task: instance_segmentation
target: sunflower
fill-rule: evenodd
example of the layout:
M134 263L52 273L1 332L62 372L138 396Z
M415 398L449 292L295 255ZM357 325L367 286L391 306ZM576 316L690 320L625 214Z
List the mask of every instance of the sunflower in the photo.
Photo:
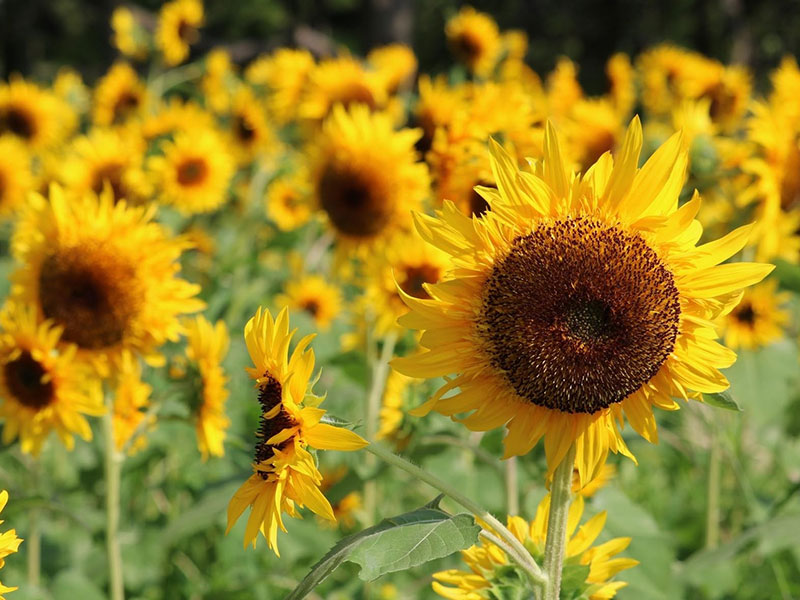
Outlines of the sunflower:
M5 532L0 533L0 570L4 565L4 559L11 554L17 552L20 544L23 540L17 537L15 529L12 529ZM0 492L0 514L5 507L9 496L5 489ZM17 587L8 587L0 583L0 600L5 600L2 594L14 591L18 589ZM0 520L0 524L2 524L3 520Z
M264 86L269 90L268 105L272 115L278 123L284 124L297 119L298 106L309 75L315 65L314 58L308 50L300 49L280 48L270 55L258 58L245 69L245 78L252 84Z
M230 55L227 51L221 48L213 48L205 58L205 74L201 81L201 88L206 105L216 113L223 113L229 109L230 101L230 90L235 88L234 70Z
M142 204L149 200L151 188L143 169L142 158L146 149L144 140L136 132L129 130L96 128L72 141L62 164L61 180L69 191L81 196L92 191L98 195L107 184L113 193L114 201L126 200L130 204Z
M229 186L235 170L234 159L218 134L212 129L197 129L199 130L179 132L175 136L174 141L165 141L162 146L163 156L152 156L147 164L159 193L159 198L163 203L173 205L184 214L193 214L213 211L221 206L227 199Z
M115 203L109 189L97 196L92 193L68 202L59 186L52 185L48 200L36 194L31 195L12 239L12 252L23 265L12 275L14 296L36 307L39 314L62 328L62 340L78 345L78 357L92 362L103 375L128 352L142 353L149 360L159 362L158 347L168 340L176 340L181 332L179 315L202 309L203 303L195 298L200 288L177 277L180 267L178 260L187 243L181 239L170 238L162 226L152 222L155 207L130 207L124 202Z
M621 53L616 53L608 59L605 69L609 84L608 96L619 118L629 118L630 114L636 103L636 97L637 91L636 87L635 72L628 55Z
M152 388L142 380L142 372L140 363L129 355L123 361L115 377L115 390L112 420L112 431L116 448L119 452L126 448L132 454L146 446L147 438L143 435L146 428L152 427L155 423L155 416L147 414Z
M617 112L609 101L605 99L581 99L574 104L570 112L570 117L565 125L565 130L570 148L570 155L575 157L582 170L586 170L598 160L604 153L614 150L624 133L624 128L621 123Z
M224 456L224 441L230 422L225 413L225 405L228 395L226 387L228 379L221 364L228 350L229 342L228 332L224 322L220 321L213 325L202 316L198 316L187 324L187 357L196 365L201 383L201 389L195 402L198 406L195 411L198 446L205 461L210 456Z
M203 5L201 0L173 0L163 5L159 13L155 36L155 42L157 47L161 52L167 66L175 66L185 61L189 57L190 46L198 40L199 36L197 29L203 25L204 21Z
M418 91L419 97L414 110L414 120L417 126L423 129L422 137L417 144L417 149L424 155L431 147L438 128L447 127L456 119L459 114L467 110L466 89L462 86L451 87L444 76L440 76L433 79L423 73L418 80Z
M274 135L266 117L265 109L249 88L243 87L233 96L231 112L229 119L229 135L232 141L232 145L240 165L247 164L270 148L276 141Z
M721 319L723 333L726 344L732 348L740 348L748 350L754 350L765 346L783 337L783 330L789 320L789 313L780 306L786 304L790 297L788 293L781 293L777 291L777 281L771 280L745 291L741 300L738 305Z
M111 18L111 26L113 33L112 43L125 56L135 60L143 60L147 57L148 49L143 37L143 33L138 25L133 13L129 8L123 6L119 6L114 9Z
M285 306L291 310L299 310L308 313L312 318L316 327L323 331L329 329L332 321L340 315L343 305L343 300L341 290L327 281L321 275L302 275L287 282L284 292L275 298L275 305L281 307Z
M141 136L149 142L165 136L173 136L178 132L189 132L202 129L209 129L215 126L214 119L212 115L197 104L190 101L184 101L175 97L171 97L168 102L163 103L153 112L144 117L139 128Z
M382 404L379 414L379 426L376 436L376 441L394 437L402 424L405 413L404 406L406 393L416 380L391 370L386 380Z
M410 226L411 210L420 208L428 189L428 174L425 165L417 162L414 144L422 132L413 129L393 130L391 117L384 113L372 113L364 106L355 106L348 110L338 105L323 124L321 133L314 141L309 150L309 160L315 199L318 206L327 216L344 252L348 250L363 253L384 242L394 233Z
M417 69L417 60L413 52L408 46L401 44L392 44L385 46L381 46L370 51L366 58L368 64L379 73L383 80L387 94L391 95L396 93L400 90L409 86Z
M278 228L283 231L292 231L301 227L310 220L312 213L312 204L311 193L306 169L300 168L291 173L279 176L272 180L265 190L265 205L268 215Z
M320 521L323 526L339 526L346 530L352 529L356 523L356 513L361 510L363 504L361 494L357 491L352 491L345 494L331 504L331 505L336 522L320 518ZM323 479L319 490L327 497L332 489L345 478L348 472L347 466L342 465L332 469L324 469L321 471Z
M246 369L255 382L262 413L253 466L254 473L238 490L228 505L228 532L247 507L252 507L243 538L245 546L251 543L255 546L259 529L267 540L269 546L278 556L277 533L279 527L286 532L281 515L284 511L294 517L300 516L296 508L305 506L321 517L335 521L332 507L321 491L322 477L308 448L346 450L357 450L368 443L352 431L319 422L326 411L317 407L323 400L310 392L310 380L314 366L314 353L308 346L313 336L303 338L289 357L288 348L295 331L289 332L288 312L284 308L274 320L270 312L259 309L245 327L245 339L254 367Z
M33 188L34 183L31 168L31 159L30 154L26 146L14 136L6 135L0 135L0 216L6 217L12 214L22 203L28 194Z
M617 591L628 584L622 581L609 581L619 572L638 565L639 561L628 558L612 558L628 547L632 538L615 538L596 546L591 546L604 527L607 515L605 510L591 518L578 529L584 510L584 496L577 496L569 509L564 569L574 566L588 567L588 573L582 582L572 578L563 580L561 598L587 598L591 600L605 600L615 597ZM517 571L503 550L491 543L482 540L480 544L463 551L460 555L470 570L466 571L452 569L435 573L433 587L434 591L441 596L453 600L478 600L496 598L492 590L500 589L521 592L525 589L525 576ZM508 516L508 528L513 534L531 553L536 561L543 560L549 513L550 498L549 493L538 506L534 520L529 523L519 516Z
M566 57L560 57L557 62L555 67L546 80L546 90L547 100L551 113L556 117L562 117L568 115L578 101L584 97L583 90L577 79L578 66Z
M448 44L456 58L467 66L469 70L477 75L484 77L489 75L496 64L502 47L499 31L496 22L487 14L479 12L468 6L464 6L460 11L446 23L445 32Z
M453 275L427 287L431 300L401 294L412 312L400 319L403 326L422 330L421 354L393 360L394 368L409 376L428 378L458 373L414 414L423 415L433 409L448 416L473 411L460 421L472 430L484 431L506 424L505 457L526 454L543 437L550 475L574 442L581 482L592 480L610 450L630 455L619 431L624 418L649 442L658 440L653 408L678 409L671 397L692 398L726 389L729 383L717 369L731 366L736 354L716 342L712 320L739 301L738 291L763 279L773 266L741 262L716 266L742 249L751 227L741 227L721 239L695 248L703 228L693 219L701 203L698 195L678 209L678 201L688 158L676 133L637 170L642 141L639 120L634 118L615 161L607 153L582 177L569 172L562 161L563 152L551 124L546 127L544 160L524 172L496 142L491 142L492 166L499 190L479 189L492 208L481 218L468 219L449 202L435 217L417 216L417 227L423 238L452 256Z
M38 456L48 435L54 430L67 449L72 449L74 445L73 434L85 440L92 440L92 431L84 415L95 416L103 414L104 408L99 381L74 361L76 349L72 344L58 345L62 339L61 330L50 322L39 323L34 308L15 303L4 308L0 317L0 399L0 418L4 423L2 442L7 445L19 436L22 451Z
M147 98L146 89L133 68L126 62L116 62L98 82L95 88L93 101L92 118L95 124L100 126L119 125L138 115L142 114Z
M66 103L50 91L41 88L35 84L27 81L13 74L8 83L0 83L0 135L8 134L18 138L33 150L40 150L56 146L72 131L77 123L77 118L74 112Z

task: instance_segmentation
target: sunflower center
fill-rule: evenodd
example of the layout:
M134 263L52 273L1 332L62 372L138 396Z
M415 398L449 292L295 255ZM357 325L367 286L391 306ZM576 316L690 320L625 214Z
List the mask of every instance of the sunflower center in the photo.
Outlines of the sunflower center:
M38 361L33 358L29 351L24 351L19 357L5 364L4 369L5 381L9 392L23 405L35 410L39 410L50 404L53 399L53 383L49 380L45 381L44 378L47 372Z
M366 238L374 236L384 229L389 222L392 214L392 206L384 194L376 187L375 183L366 179L363 174L347 168L330 164L325 170L319 182L319 195L322 207L337 229L347 235Z
M371 90L365 85L359 82L352 82L343 92L337 101L342 103L345 108L358 104L364 104L371 110L376 109L376 103L375 98Z
M520 397L533 404L567 413L593 413L625 399L655 376L674 348L679 329L680 301L673 275L641 236L583 217L542 223L528 235L517 237L507 255L496 261L485 284L482 311L477 326L493 366L501 372Z
M435 283L439 280L440 274L440 270L435 266L428 264L409 266L405 268L405 279L400 285L401 289L407 294L414 297L422 299L428 299L431 297L424 288L423 284L428 283Z
M267 381L260 385L258 399L263 410L257 435L260 441L256 444L254 458L257 464L272 458L276 448L281 450L292 443L292 437L276 445L266 443L274 436L284 430L295 426L296 422L283 405L274 417L268 419L264 415L282 403L282 385L268 373L264 373ZM266 479L267 473L259 471L260 475Z
M482 52L482 45L480 40L475 36L468 33L464 33L453 39L453 50L457 57L469 65L474 64L479 58Z
M113 192L115 202L124 199L130 200L123 182L123 173L124 169L123 165L116 163L110 163L101 166L95 170L92 176L92 190L99 195L106 183L110 186Z
M0 172L0 205L3 202L6 191L6 186L7 188L6 182L5 175L1 169Z
M234 130L237 137L241 142L247 144L253 141L255 137L255 129L243 115L237 115L234 120Z
M315 317L318 315L320 308L319 301L312 299L310 299L305 301L302 305L303 310L304 310L313 317Z
M177 169L177 180L180 185L187 186L199 185L205 179L208 172L208 167L206 161L200 158L191 158L182 162Z
M94 350L110 347L122 341L141 305L142 297L137 285L135 269L107 252L100 245L88 245L63 249L43 260L39 277L39 298L45 318L52 319L63 328L63 339L75 343L80 347Z
M185 20L181 20L178 26L177 31L179 37L184 43L188 44L192 44L196 42L198 37L196 28L186 21Z
M28 140L34 137L36 131L35 122L32 115L26 110L20 107L11 106L7 108L5 112L0 114L0 133L9 132L17 136Z
M113 107L113 123L118 124L123 122L129 117L131 113L137 109L140 103L140 97L136 93L130 90L121 93L117 99Z
M754 325L756 315L752 305L747 302L742 302L737 308L734 312L734 317L741 323L749 325Z

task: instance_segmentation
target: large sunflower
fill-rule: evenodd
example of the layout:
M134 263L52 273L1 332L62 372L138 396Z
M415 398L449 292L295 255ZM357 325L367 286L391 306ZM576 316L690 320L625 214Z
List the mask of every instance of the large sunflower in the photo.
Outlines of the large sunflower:
M499 190L479 189L492 208L481 219L465 217L449 202L436 217L418 216L417 226L424 239L452 255L452 275L441 283L426 286L431 300L402 294L412 312L401 318L401 324L422 331L422 353L393 361L396 369L410 376L425 378L455 374L416 414L435 410L446 415L472 412L461 420L470 430L488 430L507 424L505 456L526 454L543 436L550 474L574 442L577 448L577 466L583 482L592 478L610 450L630 455L619 432L624 417L646 440L657 440L653 408L678 409L672 397L698 398L698 392L720 392L729 385L718 369L732 365L736 354L717 343L712 319L738 302L739 290L764 278L773 266L741 262L716 266L744 247L750 227L741 227L723 238L696 248L703 229L694 218L701 203L698 195L679 209L677 200L684 180L687 158L678 133L659 148L641 169L637 167L642 142L640 122L634 119L615 161L607 153L582 177L567 170L554 128L547 124L544 159L530 171L521 171L499 144L491 143L492 166Z
M99 381L74 361L76 349L72 344L59 345L62 330L49 322L40 323L33 308L13 303L0 313L0 419L4 422L3 443L8 444L19 436L22 451L38 455L46 438L53 430L68 450L74 446L73 434L87 440L92 439L92 431L85 416L97 416L105 412Z
M18 551L18 547L23 540L16 536L16 530L12 529L7 531L0 533L0 568L4 567L4 559L9 555ZM0 513L6 507L9 495L5 489L0 492ZM0 582L0 600L4 600L2 594L14 591L19 588L5 586ZM0 524L2 524L3 520L0 520Z
M180 269L178 259L188 244L182 239L171 239L161 225L152 222L154 207L130 207L124 202L115 203L109 190L98 196L91 194L67 201L60 187L52 185L48 199L33 194L20 219L12 241L12 251L23 264L12 276L14 283L13 294L22 301L37 307L37 312L63 329L62 340L78 345L78 357L90 360L104 375L110 362L116 362L126 352L142 353L151 360L158 360L157 348L168 340L176 340L182 329L178 319L181 314L199 310L204 304L195 297L199 290L197 286L177 277Z
M246 369L255 381L262 413L253 466L254 473L238 490L228 505L228 532L249 505L252 509L247 522L244 539L244 545L255 544L260 530L270 546L278 555L277 532L279 527L286 532L281 515L284 511L294 517L299 515L296 508L305 506L321 517L335 522L332 506L320 490L322 477L308 448L339 450L357 450L368 443L352 431L319 422L326 411L317 407L323 399L311 394L310 380L314 367L314 353L309 347L313 334L300 340L290 357L287 351L295 331L289 332L288 311L284 308L274 320L269 312L260 309L245 327L245 339L254 367Z
M34 184L31 169L31 158L27 148L23 143L12 136L6 135L0 135L0 216L5 217L13 213L23 202L28 193L32 189Z
M386 113L372 113L364 106L355 106L348 110L338 105L323 125L321 134L316 138L308 151L316 200L320 209L325 212L343 250L365 251L388 239L391 234L410 226L411 210L419 209L428 189L428 173L425 165L417 162L414 144L422 132L415 129L394 130L391 119Z
M197 29L203 25L204 19L203 5L201 0L173 0L161 6L155 36L156 45L163 55L164 61L168 66L174 66L186 60L190 51L190 45L196 42L199 36Z

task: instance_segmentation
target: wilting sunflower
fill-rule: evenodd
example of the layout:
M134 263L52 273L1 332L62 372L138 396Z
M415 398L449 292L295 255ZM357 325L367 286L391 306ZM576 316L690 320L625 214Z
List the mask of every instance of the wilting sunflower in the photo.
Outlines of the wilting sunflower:
M265 86L268 90L268 106L271 110L271 114L281 125L297 119L298 106L309 75L315 64L312 54L304 49L280 48L270 55L261 57L248 66L245 72L246 79L252 84Z
M342 294L340 289L319 275L302 275L288 281L283 294L278 295L275 299L275 305L281 307L285 306L291 310L299 310L305 312L311 316L316 327L324 331L330 328L331 322L340 314L343 304Z
M751 350L763 347L782 337L784 328L789 321L789 312L782 307L790 298L790 294L777 292L777 284L776 280L771 280L745 291L739 304L721 319L725 343L732 348L739 348Z
M78 345L78 357L92 362L103 374L127 352L141 353L151 361L159 362L158 347L168 340L176 340L182 330L178 316L202 309L203 303L195 298L200 288L178 277L180 266L177 259L188 245L183 239L171 238L162 226L152 221L155 207L130 207L124 202L115 203L108 189L98 197L92 193L67 201L60 187L52 185L48 200L38 195L31 195L12 239L12 252L23 265L11 276L14 283L12 293L22 301L36 307L39 315L51 320L63 330L62 340Z
M116 449L120 452L127 446L131 454L145 447L147 442L146 429L152 427L155 423L155 416L147 414L152 390L151 386L142 381L142 371L140 362L128 354L115 374L115 378L112 424L112 431Z
M228 380L221 363L228 351L229 341L228 331L223 321L218 321L213 325L201 315L187 323L187 356L196 366L200 382L200 388L197 392L198 396L194 401L196 405L194 412L198 445L204 460L210 456L224 456L224 441L230 422L225 413L225 405L228 395L226 385Z
M27 147L20 141L13 136L7 135L0 135L0 216L5 217L11 215L17 207L21 205L34 184L31 168L31 158Z
M323 478L308 447L324 450L358 450L368 443L352 431L319 422L326 411L317 407L323 399L312 394L310 380L314 366L314 353L309 347L313 334L300 340L290 357L287 351L295 331L289 332L288 311L284 308L274 320L269 312L260 309L245 327L245 339L254 367L246 369L255 382L262 413L253 466L254 473L233 496L228 507L228 532L247 508L251 507L244 537L244 545L255 544L260 530L278 556L277 533L279 527L286 532L281 513L285 512L294 517L300 516L296 508L305 506L321 517L335 522L332 506L319 489Z
M17 537L15 529L12 529L7 531L0 533L0 570L4 565L4 561L6 557L18 551L19 545L23 540ZM5 489L0 492L0 514L3 510L7 503L9 495ZM5 600L2 594L14 591L18 589L17 587L8 587L0 583L0 600ZM2 524L3 520L0 520L0 524Z
M142 113L146 102L146 88L134 70L128 63L119 62L114 64L104 76L97 83L94 93L92 116L94 123L101 126L119 125Z
M609 581L619 572L637 565L639 561L628 558L612 558L628 547L632 538L615 538L597 546L591 546L605 526L606 512L598 513L578 528L584 509L584 496L577 496L569 509L564 569L579 565L589 568L588 574L582 582L573 578L563 580L561 598L587 598L591 600L605 600L615 597L617 591L628 584L622 581ZM480 544L463 551L460 555L470 570L466 571L452 569L435 573L433 587L434 591L441 596L453 600L488 600L496 597L492 590L501 589L522 594L526 589L526 576L515 567L501 548L482 540ZM543 560L546 539L550 498L549 493L538 506L534 520L530 523L517 516L508 516L508 528L513 534L531 553L536 561Z
M113 32L113 36L112 40L115 47L124 55L135 60L144 60L147 56L147 45L144 40L143 32L138 25L133 13L129 8L123 6L119 6L114 9L111 18L111 27Z
M203 25L204 21L203 5L201 0L173 0L161 6L155 36L156 45L163 55L164 61L168 66L174 66L183 62L189 56L190 46L198 40L199 36L197 29Z
M475 11L472 7L466 6L461 9L459 13L447 22L445 29L448 44L456 58L465 64L469 70L480 76L488 76L496 64L502 47L498 28L496 22L487 14Z
M372 113L364 106L355 106L348 110L338 105L323 125L321 133L309 148L309 160L316 204L326 215L339 241L342 252L354 251L364 253L382 243L399 230L410 228L411 210L419 209L428 189L428 173L425 165L417 162L414 144L422 132L414 129L394 130L391 119L386 113Z
M54 431L67 449L72 449L74 445L73 434L91 441L92 431L85 416L99 416L105 411L99 381L80 365L75 363L76 347L70 344L59 345L62 330L49 322L40 323L33 308L13 303L4 308L0 318L0 419L4 422L2 442L7 445L19 436L21 451L38 455L47 436Z
M624 417L648 441L658 440L653 408L678 409L672 397L697 398L701 392L720 392L729 386L719 369L732 365L736 354L716 342L713 319L736 304L741 289L762 280L773 266L741 262L717 265L737 253L746 242L750 226L740 228L721 239L696 247L703 229L694 218L700 206L699 196L677 208L688 157L676 133L637 170L642 141L639 120L634 119L615 161L607 153L582 177L567 170L554 128L547 126L544 159L530 171L521 171L499 144L491 143L492 165L499 190L479 189L492 208L481 219L464 217L450 202L435 217L417 216L417 227L425 240L452 255L454 274L441 283L426 286L431 300L401 294L412 311L399 321L408 328L421 329L422 353L393 361L397 371L424 379L458 373L415 413L421 416L433 409L446 415L472 412L460 421L473 430L489 430L506 424L505 457L526 454L543 436L550 475L574 442L582 483L593 478L610 450L630 455L619 432Z
M10 78L9 83L0 83L0 135L8 134L17 137L31 149L39 150L57 145L74 127L77 121L76 115L67 104L50 91L42 88L15 75Z
M234 159L218 134L212 129L178 132L173 141L165 141L162 146L163 156L152 156L148 163L148 168L152 174L154 183L159 192L160 201L174 206L183 213L190 214L209 212L221 206L228 198L228 188L235 169Z
M281 175L272 180L265 191L265 202L268 215L278 228L283 231L292 231L304 225L310 220L312 213L312 206L311 191L308 181L307 171L302 167L287 175Z

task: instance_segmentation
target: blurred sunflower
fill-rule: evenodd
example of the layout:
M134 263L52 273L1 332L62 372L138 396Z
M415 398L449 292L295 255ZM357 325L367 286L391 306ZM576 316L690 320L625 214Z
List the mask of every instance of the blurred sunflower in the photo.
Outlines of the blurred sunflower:
M372 49L366 57L367 63L381 76L387 95L396 94L399 90L409 86L417 69L417 59L413 52L408 46L401 44L393 44Z
M511 157L495 142L491 143L492 166L499 190L479 189L492 208L481 219L464 217L450 202L434 217L417 215L417 228L425 240L453 256L454 275L427 287L431 300L401 294L413 312L400 318L401 325L421 330L422 353L392 361L398 371L421 379L456 374L414 414L423 415L433 409L448 416L472 411L460 421L471 430L485 431L507 424L504 456L525 455L543 437L550 475L571 447L575 443L581 482L593 479L610 450L631 456L618 430L625 416L633 428L649 442L658 440L653 408L678 409L672 397L697 398L700 392L720 392L729 386L719 369L733 364L736 354L716 342L712 320L739 302L739 290L763 279L774 268L770 265L740 262L716 266L743 248L751 227L743 227L718 240L695 248L703 229L694 218L700 206L699 196L677 208L688 158L677 133L637 169L642 142L640 122L634 119L615 161L607 153L582 177L568 171L553 127L547 125L544 159L530 171L520 171Z
M570 149L570 155L574 156L579 165L581 171L586 171L606 152L612 152L624 134L624 128L621 123L617 112L609 101L602 99L581 99L575 103L570 114L570 118L565 125L565 131Z
M310 52L304 49L280 48L270 55L259 58L249 65L245 71L245 78L252 84L264 86L268 89L268 106L272 115L278 123L284 124L297 119L298 106L310 72L315 66L314 58Z
M606 73L609 84L608 96L620 120L627 120L636 103L637 92L635 72L629 56L623 53L616 53L609 58L606 64Z
M31 195L12 239L12 252L23 265L11 276L14 283L12 293L21 301L36 307L38 313L62 329L62 340L78 345L78 357L89 361L104 375L129 352L140 353L149 361L159 364L162 360L156 349L168 340L176 340L181 332L179 315L200 310L204 304L195 297L200 287L177 277L180 269L178 258L188 245L184 239L170 237L162 226L152 221L155 207L131 207L122 201L115 204L109 189L97 196L92 193L68 201L60 187L52 185L48 200L37 194Z
M143 138L149 142L161 137L172 136L179 132L190 132L203 129L210 129L214 127L215 123L212 115L194 102L172 97L166 102L161 104L155 111L144 116L139 129Z
M2 441L7 445L19 436L21 451L38 456L48 435L54 431L66 448L71 450L74 445L73 434L87 441L92 439L92 431L85 416L100 416L104 411L100 382L75 361L76 346L70 344L60 345L61 329L50 322L38 323L35 308L13 303L4 308L0 316L0 396L0 420L4 423Z
M190 48L199 38L198 28L204 24L204 12L201 0L173 0L164 4L160 9L155 36L155 42L162 55L167 66L175 66L185 61L189 57Z
M464 88L460 86L451 87L444 76L440 76L432 79L426 74L421 74L418 83L418 92L419 96L414 111L414 123L424 131L422 137L417 143L417 148L423 156L432 146L437 129L447 127L462 113L466 110L467 102Z
M294 518L300 516L296 508L305 506L321 517L335 521L332 507L321 491L322 477L308 448L327 450L357 450L368 443L352 431L319 422L326 412L318 407L323 400L311 393L310 377L314 368L314 353L308 347L313 336L307 336L300 341L290 357L287 350L295 331L289 332L288 313L284 308L274 320L269 312L260 309L245 327L245 339L254 367L246 369L255 382L262 413L253 466L254 474L239 488L228 506L228 533L247 507L251 508L244 535L244 545L255 544L260 530L278 556L277 533L279 527L286 532L281 513L285 512Z
M384 113L372 113L364 106L355 106L347 111L341 106L337 106L323 124L321 133L313 142L308 152L315 199L318 206L325 214L339 242L342 253L348 255L353 251L362 255L387 241L393 234L410 226L411 210L419 209L428 189L428 174L425 165L417 162L414 145L421 132L413 129L393 130L391 117Z
M265 110L260 100L256 98L249 88L242 87L233 97L229 122L229 134L233 143L232 147L240 165L247 164L260 154L270 149L270 147L276 140L266 117Z
M114 10L111 17L111 26L113 34L112 40L115 47L125 56L135 60L143 60L147 57L148 49L144 39L142 30L138 25L133 13L129 8L122 6L117 6Z
M205 56L205 73L200 84L206 106L216 113L223 113L229 109L231 89L235 89L237 82L234 77L233 64L229 53L221 48L214 48Z
M622 581L609 581L619 572L638 565L639 561L628 558L612 558L628 547L632 538L615 538L597 546L591 546L603 529L607 515L605 511L597 514L578 528L584 509L584 496L577 496L570 507L568 518L564 570L580 566L589 567L585 579L565 578L562 585L561 598L587 598L591 600L605 600L615 597L617 591L628 584ZM501 548L481 539L481 543L461 552L462 559L471 570L467 571L452 569L435 573L433 587L434 591L441 596L453 600L488 600L496 597L494 591L498 589L523 592L526 582L525 575L518 571ZM530 523L517 516L509 516L507 527L541 565L544 555L550 500L549 493L538 506L534 520Z
M77 122L77 117L69 106L49 90L44 89L13 74L8 83L0 82L0 135L9 135L16 136L32 150L39 150L52 147L60 143L73 128Z
M316 327L323 331L328 330L333 320L340 315L343 307L343 300L341 290L319 275L301 275L286 282L284 292L275 298L275 305L305 312L311 316Z
M29 192L33 189L34 182L31 170L31 156L25 144L11 135L0 135L0 217L7 217L14 213L17 207L21 205Z
M407 391L416 380L391 369L386 381L381 408L379 414L379 428L375 436L376 440L381 440L394 437L401 425L405 414L404 401Z
M159 191L159 198L161 202L172 205L184 214L195 214L213 211L221 206L228 198L228 189L235 170L235 162L221 138L213 129L200 129L192 131L183 131L176 134L173 141L165 141L162 146L163 156L152 156L148 162L148 169L152 175L155 186Z
M116 62L98 82L94 91L92 117L94 124L102 126L118 125L124 123L133 117L142 114L147 98L146 89L133 68L126 62Z
M17 552L20 544L23 540L17 537L15 529L12 529L7 531L0 533L0 570L4 565L4 559L11 554ZM5 489L0 492L0 512L1 514L7 503L9 495ZM5 600L2 594L14 591L18 589L17 587L8 587L0 583L0 600ZM0 524L2 524L3 520L0 520Z
M788 293L777 292L777 281L770 280L745 291L739 304L721 318L722 330L726 344L735 349L739 348L750 350L761 348L782 337L784 328L789 321L789 314L787 310L781 307L791 298Z
M578 69L577 65L566 57L559 58L553 71L548 74L546 81L546 93L547 101L551 114L556 118L562 118L568 116L577 102L584 97L583 90L578 81L577 75Z
M310 220L312 213L312 204L311 193L306 169L299 168L289 174L281 175L272 180L265 190L265 202L268 215L278 228L283 231L292 231L304 225Z
M461 7L460 12L446 23L445 30L447 41L453 53L457 59L466 65L469 70L477 75L484 77L489 75L497 62L501 48L499 31L496 22L487 14L479 12L469 6Z
M298 111L300 118L319 122L329 116L336 105L341 103L346 108L357 105L364 105L370 110L378 110L385 107L388 99L383 79L377 72L367 69L357 60L349 56L343 56L338 58L323 60L310 71Z
M142 370L139 361L128 354L115 374L114 396L112 422L112 429L116 450L121 451L128 446L130 455L146 446L147 440L144 430L151 427L155 424L155 416L146 414L150 404L152 387L142 380Z
M198 444L204 461L210 456L224 456L224 441L230 422L225 413L225 405L228 395L226 387L228 379L221 364L228 350L229 342L228 332L224 322L218 321L213 325L202 316L198 316L187 323L187 356L197 368L201 387L198 391L199 396L194 402L198 405L194 411Z

